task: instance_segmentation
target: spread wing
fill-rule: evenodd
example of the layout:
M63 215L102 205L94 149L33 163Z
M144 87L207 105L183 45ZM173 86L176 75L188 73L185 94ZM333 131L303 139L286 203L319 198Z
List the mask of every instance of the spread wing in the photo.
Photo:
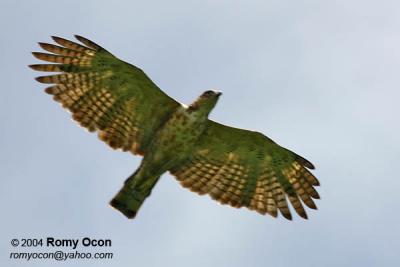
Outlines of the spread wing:
M113 148L132 152L136 154L144 154L154 132L179 104L160 90L147 76L141 69L120 60L100 46L81 36L75 36L82 44L77 43L58 37L51 37L58 45L39 43L42 48L53 54L34 52L33 55L38 59L57 64L37 64L29 66L36 71L59 72L57 74L35 78L40 83L53 84L44 91L54 96L54 100L59 102L72 113L73 118L90 131L98 131L99 138L107 143Z
M287 220L292 218L288 205L288 199L297 213L304 218L308 218L302 203L313 209L317 209L312 198L317 199L320 197L314 187L319 185L318 181L307 169L315 168L309 161L275 143L270 139L260 133L226 126L209 120L207 129L197 145L193 154L187 161L170 171L179 180L182 185L199 194L209 194L214 199L223 204L229 204L234 207L245 207L263 214L268 213L276 218L278 209Z

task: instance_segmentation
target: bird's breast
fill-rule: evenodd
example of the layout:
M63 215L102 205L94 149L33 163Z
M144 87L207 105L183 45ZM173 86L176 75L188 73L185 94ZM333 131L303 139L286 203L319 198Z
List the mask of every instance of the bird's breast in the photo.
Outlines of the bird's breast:
M205 129L206 120L182 110L177 110L157 132L151 144L151 148L152 160L159 162L172 162L172 164L188 157L191 153L197 141Z

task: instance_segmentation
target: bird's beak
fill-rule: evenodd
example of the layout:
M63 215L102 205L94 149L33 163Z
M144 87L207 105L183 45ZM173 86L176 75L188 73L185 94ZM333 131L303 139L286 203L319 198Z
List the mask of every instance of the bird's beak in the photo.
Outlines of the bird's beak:
M217 90L216 94L218 97L222 95L222 92L218 91Z

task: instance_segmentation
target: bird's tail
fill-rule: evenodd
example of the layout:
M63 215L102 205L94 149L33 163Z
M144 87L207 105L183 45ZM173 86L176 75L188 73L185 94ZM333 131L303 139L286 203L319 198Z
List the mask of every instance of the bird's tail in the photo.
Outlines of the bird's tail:
M150 194L152 189L155 185L159 178L160 177L146 177L146 179L141 178L137 171L126 180L124 185L114 198L110 202L111 206L119 211L123 214L129 219L133 219L142 205L144 201Z

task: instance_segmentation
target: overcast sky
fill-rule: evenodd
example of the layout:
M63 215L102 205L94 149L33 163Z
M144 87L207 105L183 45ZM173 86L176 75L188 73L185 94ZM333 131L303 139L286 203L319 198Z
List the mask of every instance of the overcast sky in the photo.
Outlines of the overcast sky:
M112 1L2 1L0 5L1 88L0 93L0 199L2 210L0 234L1 266L50 266L56 263L52 260L39 260L28 262L9 259L9 252L55 251L53 249L13 248L10 244L11 238L110 238L113 246L107 249L79 248L83 252L115 252L112 260L66 261L62 266L175 266L211 266L228 267L253 266L399 266L400 228L399 203L400 107L400 30L399 1L368 1L364 0L306 1L265 0L261 1ZM316 165L315 175L321 180L319 211L308 210L310 220L306 221L296 216L292 222L218 204L206 196L199 196L181 187L171 175L165 173L135 220L128 220L108 206L108 202L120 188L124 180L137 168L141 158L130 154L114 151L71 121L69 114L43 92L43 86L32 79L40 74L26 68L28 64L38 63L29 52L39 50L36 41L50 42L52 34L72 39L73 34L81 34L95 41L120 58L142 68L166 93L184 103L190 103L204 90L213 88L225 92L210 117L218 121L238 127L261 131L282 145L304 156Z

